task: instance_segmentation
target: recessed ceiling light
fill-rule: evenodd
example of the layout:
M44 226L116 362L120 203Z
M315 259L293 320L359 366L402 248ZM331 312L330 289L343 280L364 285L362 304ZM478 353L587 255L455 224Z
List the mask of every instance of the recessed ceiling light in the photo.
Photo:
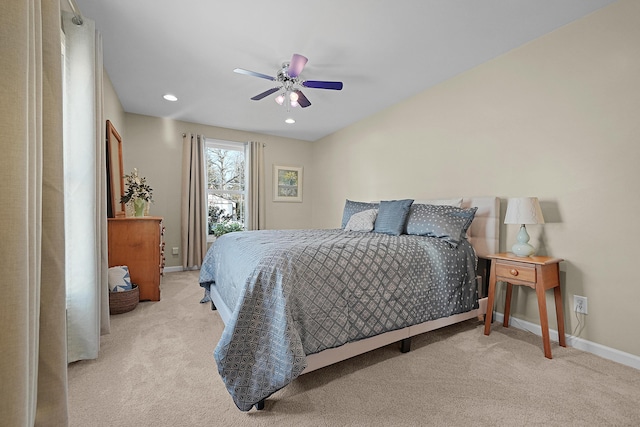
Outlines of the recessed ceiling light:
M285 121L286 123L291 124L295 123L295 120L292 118L287 118Z
M175 95L169 94L165 94L163 97L165 100L174 102L175 101L179 100L178 99Z

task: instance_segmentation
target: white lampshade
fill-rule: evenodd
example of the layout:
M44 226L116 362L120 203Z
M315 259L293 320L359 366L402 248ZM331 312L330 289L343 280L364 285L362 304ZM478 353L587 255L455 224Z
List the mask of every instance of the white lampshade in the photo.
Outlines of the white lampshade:
M507 224L544 224L544 218L537 197L526 197L522 198L509 198L506 211L504 223Z

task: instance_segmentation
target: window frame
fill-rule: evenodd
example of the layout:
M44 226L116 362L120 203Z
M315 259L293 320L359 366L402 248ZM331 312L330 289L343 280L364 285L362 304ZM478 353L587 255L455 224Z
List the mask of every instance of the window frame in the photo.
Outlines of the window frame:
M204 155L205 169L205 180L206 184L205 195L206 199L205 214L207 222L206 233L207 242L213 242L216 238L213 234L209 234L209 195L234 194L239 194L243 196L244 206L244 217L242 223L244 231L248 229L248 211L250 168L249 167L249 144L246 142L241 142L209 138L205 138L205 151ZM241 190L218 190L209 188L209 176L208 153L208 149L219 149L233 151L239 151L243 153L244 157L244 188Z

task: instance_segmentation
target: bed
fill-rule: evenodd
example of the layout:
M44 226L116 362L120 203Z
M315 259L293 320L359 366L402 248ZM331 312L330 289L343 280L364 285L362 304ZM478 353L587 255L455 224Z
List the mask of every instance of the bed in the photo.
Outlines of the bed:
M209 289L212 303L226 325L214 354L219 373L239 410L262 409L266 398L301 375L395 342L400 342L402 352L409 351L411 336L486 314L486 300L483 293L482 264L477 261L498 250L499 199L494 197L418 201L385 201L368 203L346 201L341 229L327 230L266 230L231 233L222 236L210 247L200 272L200 285ZM400 229L395 218L404 215ZM447 218L444 224L440 222L442 212ZM376 211L371 225L371 211ZM367 226L375 228L367 233Z

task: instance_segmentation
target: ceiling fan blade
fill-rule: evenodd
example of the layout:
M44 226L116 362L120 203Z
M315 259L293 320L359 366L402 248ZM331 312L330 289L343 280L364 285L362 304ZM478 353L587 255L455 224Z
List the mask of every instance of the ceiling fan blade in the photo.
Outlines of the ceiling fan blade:
M297 54L293 54L291 61L289 65L287 74L293 78L297 77L302 71L308 60L307 58L301 55Z
M302 86L312 88L326 89L337 90L342 90L343 86L343 82L323 81L316 81L309 80L301 82Z
M283 87L275 87L259 94L251 98L251 100L260 100L267 96L276 92L282 88Z
M303 93L299 90L295 90L294 92L298 95L297 103L299 104L301 108L305 108L311 105L310 101L309 101Z
M277 80L276 79L275 77L269 76L265 74L254 72L252 71L239 68L235 68L237 69L234 69L234 72L241 74L243 74L257 77L273 81Z

